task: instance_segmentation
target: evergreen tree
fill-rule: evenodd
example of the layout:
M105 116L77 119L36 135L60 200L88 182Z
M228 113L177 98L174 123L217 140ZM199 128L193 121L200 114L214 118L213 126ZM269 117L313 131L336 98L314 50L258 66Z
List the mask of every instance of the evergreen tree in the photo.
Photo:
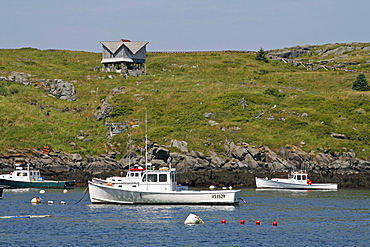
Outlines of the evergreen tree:
M352 88L353 90L362 91L368 91L370 89L368 83L364 74L359 74L356 79L353 83Z
M268 63L268 58L267 60L266 55L267 53L262 49L264 48L260 48L259 52L257 53L255 59L259 61L264 61L262 62Z

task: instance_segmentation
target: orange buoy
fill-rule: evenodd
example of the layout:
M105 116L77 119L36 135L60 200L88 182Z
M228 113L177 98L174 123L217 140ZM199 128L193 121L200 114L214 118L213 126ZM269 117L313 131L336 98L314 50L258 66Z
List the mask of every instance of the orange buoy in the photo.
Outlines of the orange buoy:
M260 225L260 221L258 220L256 220L256 225Z
M245 224L245 220L240 220L240 224Z
M113 183L107 183L107 186L113 186Z
M222 224L225 224L226 222L225 218L224 220L223 218L221 221Z
M272 224L273 226L277 226L278 223L275 221L273 221Z

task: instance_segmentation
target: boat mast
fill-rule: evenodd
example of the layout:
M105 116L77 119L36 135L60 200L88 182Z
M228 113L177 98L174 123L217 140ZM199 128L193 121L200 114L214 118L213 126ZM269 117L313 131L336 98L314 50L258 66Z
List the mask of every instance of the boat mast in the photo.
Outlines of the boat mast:
M147 120L147 110L144 112L146 113L145 118L145 134L146 132L145 139L145 165L146 181L146 190L148 190L148 167L147 165L148 163L147 150L148 152L147 147L148 139L147 134L148 130L147 125L148 121Z

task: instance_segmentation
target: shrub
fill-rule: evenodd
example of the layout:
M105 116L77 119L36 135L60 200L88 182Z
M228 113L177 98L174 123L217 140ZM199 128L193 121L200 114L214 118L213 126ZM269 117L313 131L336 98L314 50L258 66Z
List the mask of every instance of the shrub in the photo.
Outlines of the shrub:
M125 102L114 108L114 109L110 114L111 117L122 116L127 115L133 112L133 107L129 104L126 102Z
M270 88L266 90L265 89L264 93L270 95L277 97L285 97L285 93L279 91L278 89L274 88Z
M262 49L264 48L260 48L259 52L256 54L255 60L260 61L264 61L262 62L268 63L268 58L267 60L266 55L267 53Z
M16 83L5 82L0 84L0 95L3 96L7 96L19 93L19 85L15 84Z
M362 91L368 91L370 89L368 83L364 74L359 74L356 79L353 83L352 88L353 90Z

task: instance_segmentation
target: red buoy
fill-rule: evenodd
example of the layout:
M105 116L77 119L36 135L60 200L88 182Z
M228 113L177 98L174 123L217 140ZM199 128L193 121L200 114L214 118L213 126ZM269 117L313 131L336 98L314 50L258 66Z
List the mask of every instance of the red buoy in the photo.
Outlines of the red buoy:
M275 221L273 221L272 224L273 226L277 226L278 223Z
M256 225L260 225L260 221L258 220L256 220Z
M240 220L240 224L245 224L245 220Z
M221 221L222 224L225 224L226 222L225 218L224 220L223 218Z

